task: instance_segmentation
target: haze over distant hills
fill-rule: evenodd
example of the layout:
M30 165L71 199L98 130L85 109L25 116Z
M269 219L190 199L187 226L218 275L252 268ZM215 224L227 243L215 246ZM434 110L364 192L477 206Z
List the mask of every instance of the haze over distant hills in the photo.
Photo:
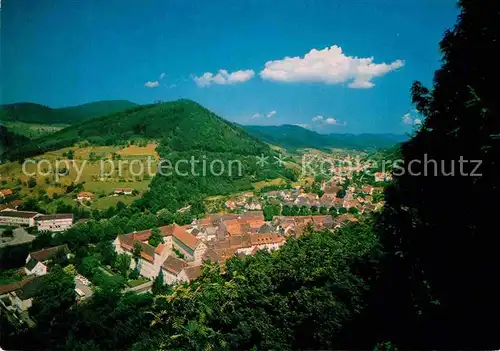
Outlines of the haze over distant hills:
M295 125L267 126L253 126L242 126L247 133L268 143L290 149L303 148L341 148L361 150L384 148L389 148L408 139L408 135L386 134L374 134L366 133L357 135L353 134L321 134L311 130Z

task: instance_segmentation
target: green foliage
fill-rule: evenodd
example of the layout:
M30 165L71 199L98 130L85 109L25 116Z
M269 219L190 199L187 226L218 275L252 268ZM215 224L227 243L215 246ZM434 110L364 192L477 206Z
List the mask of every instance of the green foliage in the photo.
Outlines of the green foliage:
M124 254L118 254L116 257L115 265L114 266L123 277L127 277L127 273L130 267L131 262L131 258L129 255L122 253Z
M43 281L41 286L38 290L33 300L33 304L29 310L30 314L42 328L50 328L52 323L57 319L65 315L71 307L75 304L76 292L74 291L75 285L73 276L63 271L61 267L56 265L51 269L50 273L43 277Z
M156 247L161 243L163 242L163 238L161 234L159 229L156 227L152 229L152 232L148 242L151 246Z
M135 280L139 278L140 274L140 273L137 267L135 267L130 273L128 278L131 280Z

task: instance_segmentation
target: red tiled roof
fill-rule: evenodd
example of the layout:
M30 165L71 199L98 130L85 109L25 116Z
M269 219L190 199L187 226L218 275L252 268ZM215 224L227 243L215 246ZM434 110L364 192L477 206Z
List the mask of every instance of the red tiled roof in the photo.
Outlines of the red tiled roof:
M195 250L198 245L199 241L195 236L189 233L183 228L177 225L174 225L173 233L172 234L176 239L180 241L187 246L192 249Z
M156 254L160 254L162 253L165 246L164 244L160 244L156 247L155 252Z
M62 245L45 249L30 253L31 258L36 260L40 262L43 262L48 260L52 258L57 252L61 251L67 254L68 253L70 252L68 247L66 244Z
M188 264L182 260L178 258L171 255L171 256L166 257L168 258L163 262L162 267L166 270L173 274L178 275L184 268L188 266Z
M0 190L0 193L4 195L4 196L8 196L13 194L12 190L10 189L2 189L4 190Z
M189 281L192 281L196 279L201 275L202 271L202 266L192 266L184 268L184 271Z
M30 281L35 278L35 275L31 275L20 281L4 285L0 285L0 295L6 294L10 292L18 290L20 288Z
M78 197L94 197L94 194L93 194L89 192L80 192L79 194L78 192Z
M284 241L285 239L281 236L277 234L259 234L255 235L250 235L250 240L252 245L258 245L265 244L280 243Z
M12 211L6 210L0 212L0 216L12 217L21 218L32 218L38 215L38 213L37 212L25 211Z

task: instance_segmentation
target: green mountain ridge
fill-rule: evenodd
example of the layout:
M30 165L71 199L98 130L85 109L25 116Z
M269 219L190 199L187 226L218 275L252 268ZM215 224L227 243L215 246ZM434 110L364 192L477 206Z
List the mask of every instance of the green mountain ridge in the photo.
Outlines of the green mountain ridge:
M294 125L266 126L248 125L250 126L242 126L248 133L268 143L284 147L288 149L307 148L316 148L320 149L327 148L340 148L360 150L388 148L393 146L408 139L406 135L386 134L377 134L367 133L355 135L356 134L342 134L338 133L332 134L322 134Z
M48 124L73 124L88 119L117 112L136 106L138 104L125 100L107 100L88 103L80 105L61 108L53 108L43 105L30 102L24 102L2 105L0 109L0 121Z

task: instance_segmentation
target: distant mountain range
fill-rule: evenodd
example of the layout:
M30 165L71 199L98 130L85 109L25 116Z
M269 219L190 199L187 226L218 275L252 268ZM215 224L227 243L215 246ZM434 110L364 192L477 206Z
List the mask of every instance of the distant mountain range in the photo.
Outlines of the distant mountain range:
M29 102L25 102L2 105L0 107L0 120L6 122L16 122L46 124L74 124L89 119L121 111L138 105L134 103L126 100L111 100L103 101L93 102L75 106L60 108L51 108L47 106Z
M408 140L408 135L386 134L374 134L366 133L357 135L353 134L320 134L314 131L294 125L268 126L255 126L241 126L247 133L257 138L270 144L277 145L288 149L309 148L315 148L319 149L330 148L338 148L360 150L380 149L393 147L396 144Z

